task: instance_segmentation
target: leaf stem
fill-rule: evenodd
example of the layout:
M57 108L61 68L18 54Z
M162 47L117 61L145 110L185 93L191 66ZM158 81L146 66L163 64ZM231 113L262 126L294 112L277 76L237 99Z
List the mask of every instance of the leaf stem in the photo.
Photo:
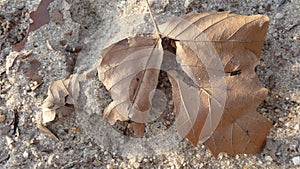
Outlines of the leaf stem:
M148 9L153 23L155 28L156 33L158 34L161 39L161 37L160 32L158 28L158 26L156 22L152 11L149 3L148 0L145 0L147 4Z

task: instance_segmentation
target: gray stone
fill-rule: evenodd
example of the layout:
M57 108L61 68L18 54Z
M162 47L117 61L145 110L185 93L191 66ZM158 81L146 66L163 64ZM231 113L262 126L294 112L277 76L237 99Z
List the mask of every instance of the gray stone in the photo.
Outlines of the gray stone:
M293 164L296 165L300 165L300 156L296 156L298 157L293 157L292 160Z
M277 13L275 16L276 19L281 19L285 16L281 13Z

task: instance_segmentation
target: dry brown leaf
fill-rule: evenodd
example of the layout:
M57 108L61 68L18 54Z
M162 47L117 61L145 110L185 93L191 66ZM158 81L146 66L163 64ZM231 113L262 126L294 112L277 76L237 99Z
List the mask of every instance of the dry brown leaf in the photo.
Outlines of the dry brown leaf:
M30 80L38 82L37 83L37 84L41 84L42 80L42 78L39 74L38 76L38 70L41 64L38 60L34 59L32 60L30 60L29 63L29 67L24 69L25 76Z
M244 16L222 12L220 13L192 13L172 20L159 26L160 36L149 35L143 36L139 35L118 42L103 50L103 59L98 70L99 78L111 94L113 101L104 111L104 115L112 125L117 120L133 120L138 124L146 122L151 104L151 91L156 88L158 72L162 62L163 51L159 52L159 60L152 52L159 48L167 49L166 44L161 43L162 39L167 38L171 41L176 50L176 59L185 75L179 72L177 68L167 72L172 85L173 99L176 112L176 126L180 135L188 139L196 146L199 141L206 144L215 157L221 152L226 152L232 155L242 153L255 153L261 150L271 125L270 121L255 111L257 107L266 97L268 91L261 86L254 69L257 64L267 31L269 19L264 15ZM142 135L143 124L134 126L136 135ZM149 67L147 60L157 60L155 67ZM185 83L184 76L188 77L194 84ZM132 105L138 105L137 112L132 112ZM136 121L129 115L136 115L140 121ZM145 72L150 72L151 76L144 76ZM148 52L140 52L144 50Z
M44 133L50 137L56 140L59 140L57 136L48 129L48 128L44 126L55 119L57 115L61 115L64 116L69 114L73 112L75 107L77 106L77 99L79 95L79 83L77 77L77 75L71 75L68 79L58 80L51 83L48 89L48 95L46 99L44 101L42 107L41 105L42 111L37 114L37 127Z
M5 68L6 74L10 74L10 71L14 64L16 59L19 57L20 58L25 58L31 55L32 53L32 51L25 51L21 52L12 52L6 57L6 61ZM1 74L5 71L1 72L0 73Z
M77 99L79 95L79 83L77 77L77 75L71 75L70 78L62 80L58 80L51 83L48 89L48 96L44 101L42 107L42 124L45 124L49 122L53 121L58 113L67 113L71 112L70 109L70 105L77 106Z
M131 124L134 131L134 134L138 137L140 138L144 136L144 133L145 123L140 123L134 122Z
M78 53L70 53L65 55L66 65L67 66L66 69L67 72L72 73L74 69L78 56Z
M30 24L26 35L22 41L14 45L14 51L20 51L24 48L27 41L28 36L30 32L35 30L39 28L45 24L49 23L50 19L50 17L49 13L47 9L50 3L54 1L52 0L41 0L41 1L36 11L34 11L30 13L30 17L33 21L34 22Z
M16 72L18 71L12 71L14 70L18 70L20 65L21 64L17 64L15 65L17 59L19 58L23 59L31 55L32 53L32 51L27 51L17 52L13 51L15 52L10 52L10 53L5 59L5 64L1 65L0 68L0 75L1 75L5 72L7 76L9 83L12 84L16 83L16 78L17 74Z
M53 13L52 11L51 15L54 21L58 24L62 25L64 22L63 15L61 11L56 9L57 10L53 10Z

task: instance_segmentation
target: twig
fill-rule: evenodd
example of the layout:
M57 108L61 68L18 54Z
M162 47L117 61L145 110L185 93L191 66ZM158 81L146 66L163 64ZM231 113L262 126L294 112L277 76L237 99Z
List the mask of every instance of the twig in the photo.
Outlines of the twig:
M156 22L152 11L149 3L148 0L145 0L147 4L150 15L155 28L156 33L160 36L158 37L161 37L160 32L158 28L158 26Z
M8 160L10 158L10 154L8 152L5 156L4 154L4 157L0 159L0 163L1 163Z
M47 128L41 124L38 123L37 126L37 128L41 130L42 132L51 138L57 141L59 141L59 138L52 132Z

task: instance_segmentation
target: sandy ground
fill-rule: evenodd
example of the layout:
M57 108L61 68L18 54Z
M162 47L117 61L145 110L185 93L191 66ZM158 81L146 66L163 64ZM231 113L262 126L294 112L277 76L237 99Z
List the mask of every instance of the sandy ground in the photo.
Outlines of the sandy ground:
M1 74L0 89L0 168L244 168L300 168L300 79L299 75L300 69L300 2L296 0L249 0L245 1L231 0L216 0L212 1L198 0L151 0L150 4L158 23L162 23L171 17L178 16L193 11L202 12L231 11L238 14L264 14L270 17L270 24L266 41L262 53L260 64L257 68L257 72L263 84L269 91L268 98L259 106L258 111L273 121L273 127L269 133L265 148L261 153L254 155L237 155L233 157L223 153L216 159L211 154L207 148L200 144L195 148L186 140L178 140L176 134L163 136L156 135L142 143L135 139L121 133L122 125L113 128L102 119L102 112L106 105L111 101L109 95L96 75L96 69L100 59L100 51L105 47L123 38L140 33L153 32L153 27L144 1L128 0L111 1L107 0L57 0L49 5L49 9L51 18L49 23L30 33L25 48L19 53L12 54L14 44L22 40L30 23L29 12L36 10L40 0L29 1L17 0L1 0L0 5L0 70ZM41 111L40 107L43 101L47 96L47 89L50 82L68 77L72 73L78 73L80 83L80 103L75 113L59 115L57 120L48 126L59 138L60 142L50 138L36 128L36 115ZM9 73L5 72L5 65L14 59L14 63ZM38 86L33 79L37 77L42 77L42 84ZM29 56L23 56L28 50L32 52ZM80 52L72 49L83 47ZM170 132L175 133L171 127ZM35 70L28 74L31 69Z

